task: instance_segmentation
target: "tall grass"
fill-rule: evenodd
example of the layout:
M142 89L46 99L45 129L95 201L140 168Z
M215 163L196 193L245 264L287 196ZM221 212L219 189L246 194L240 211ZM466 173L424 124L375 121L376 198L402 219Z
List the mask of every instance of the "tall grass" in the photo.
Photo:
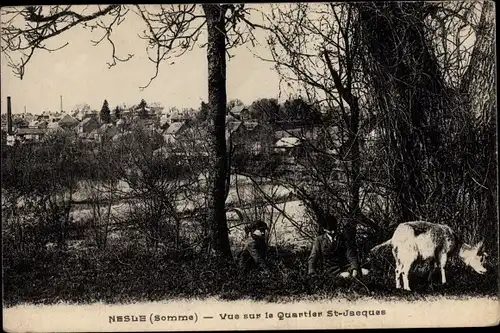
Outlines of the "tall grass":
M444 286L437 284L430 288L426 283L426 269L415 269L414 292L395 291L392 271L384 275L383 270L388 268L373 266L372 275L355 280L334 279L325 275L307 276L307 250L292 253L285 248L269 252L275 265L268 276L256 271L247 275L241 274L237 266L231 266L226 269L214 266L205 256L194 251L172 251L165 249L153 255L137 244L123 242L115 246L110 246L104 251L89 246L74 250L35 250L21 257L9 255L4 257L4 306L10 306L22 303L51 304L61 301L72 303L85 303L94 302L117 303L140 301L152 301L176 298L195 298L218 297L222 299L248 299L278 301L284 297L299 299L317 295L334 298L381 297L395 296L410 300L431 295L456 295L465 297L471 295L497 295L497 274L480 276L465 267L453 266L448 269L448 284ZM287 257L277 256L276 253L288 253Z

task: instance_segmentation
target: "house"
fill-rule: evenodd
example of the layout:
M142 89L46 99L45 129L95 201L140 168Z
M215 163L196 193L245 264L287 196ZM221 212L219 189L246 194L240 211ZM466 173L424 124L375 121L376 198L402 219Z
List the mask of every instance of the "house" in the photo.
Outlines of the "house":
M74 110L72 114L72 116L76 119L81 121L81 119L82 121L86 113L83 109L81 110Z
M208 130L206 127L199 125L193 125L195 126L190 126L182 132L181 141L183 145L185 150L187 150L190 156L200 155L204 155L207 151L208 143L209 143L208 138Z
M79 123L79 121L70 115L69 114L65 114L58 122L61 128L70 129L76 127Z
M139 106L135 106L132 110L132 112L134 115L138 115L142 112L145 111L148 117L149 116L150 116L152 112L150 111L152 111L150 107L146 106L144 108Z
M38 115L37 120L44 120L48 122L49 123L53 122L57 122L61 120L64 117L65 113L61 113L48 111L46 110L40 115Z
M156 115L161 115L164 109L165 108L158 103L153 103L150 105L149 106L151 110L151 114Z
M84 103L76 106L75 107L73 111L71 113L72 117L73 117L80 121L84 119L87 113L91 112L92 110L90 106L88 104Z
M165 119L170 123L181 122L185 122L196 118L196 113L197 113L194 109L186 108L182 110L177 109L176 107L172 107L165 111L164 111L162 115L163 119Z
M253 131L261 125L256 121L247 121L243 123L245 127L248 131Z
M227 149L235 149L236 151L245 150L248 148L252 151L261 149L259 144L255 145L250 138L250 133L245 126L244 122L240 121L230 121L226 123L226 131Z
M30 121L36 120L36 116L33 115L33 114L26 112L21 113L23 114L18 115L18 118L21 118L27 121L28 122L32 122Z
M15 118L12 123L14 129L15 128L28 128L29 126L29 122L26 120L22 118Z
M120 131L114 135L111 139L112 141L117 143L122 142L125 140L129 140L133 138L133 136L131 132L129 131Z
M167 128L169 124L169 119L168 115L164 114L160 116L159 123L160 128Z
M82 120L89 118L94 118L95 120L99 120L99 112L96 110L93 110L86 112L83 117Z
M33 128L46 129L48 125L47 121L43 120L33 120L29 123L28 128Z
M166 129L164 134L177 135L184 131L188 128L187 124L184 122L177 122L179 123L174 123L172 124Z
M91 132L91 136L93 136L94 140L99 143L107 141L114 137L118 132L118 131L117 127L112 124L103 124L102 126L98 128Z
M93 140L93 138L91 134L89 133L82 132L78 132L77 134L78 138L82 140L83 141Z
M250 112L248 108L246 106L242 105L236 105L238 106L234 106L228 113L237 119L242 120L246 120L250 119Z
M287 153L291 151L296 148L300 147L301 145L301 141L299 138L295 137L287 136L289 137L284 137L278 140L275 144L275 152L282 153Z
M243 147L248 148L252 154L258 154L269 151L271 150L275 140L270 129L265 126L254 121L228 121L226 124L226 140L231 139L231 144L235 147Z
M43 111L42 114L38 115L37 120L44 120L48 122L50 121L50 118L52 113L49 111Z
M122 115L124 110L130 116L139 116L143 112L146 117L144 118L159 118L162 113L164 109L164 107L160 105L161 104L155 102L150 105L148 105L143 108L142 106L136 105L130 108L122 108Z
M226 122L226 140L232 139L233 140L233 144L237 144L242 143L245 141L246 130L245 127L241 121L230 121Z
M226 125L226 140L232 139L230 142L234 148L241 147L253 154L259 154L270 151L274 143L274 138L271 131L264 126L256 122L248 121L228 121Z
M278 140L284 137L292 136L297 137L301 137L303 132L303 129L301 128L294 128L296 129L280 130L276 130L274 134L276 140L277 139Z
M163 135L167 143L174 142L180 139L182 135L189 127L186 123L187 122L174 122L164 131Z
M50 132L55 132L64 131L64 129L60 126L58 122L50 122L47 126L47 130Z
M300 138L304 138L306 139L313 140L317 139L322 131L322 127L297 127L299 128L294 128L278 130L275 131L275 138L278 140L284 137L292 136Z
M14 133L15 139L20 142L33 141L37 142L41 140L47 133L47 129L31 128L18 128Z
M125 131L128 124L126 120L123 118L121 118L116 121L116 126L117 128L120 132L124 132Z
M120 119L128 119L132 118L133 114L133 109L127 107L123 107L120 114Z
M62 118L65 115L55 112L57 113L52 114L49 119L50 119L50 122L59 122Z
M98 121L93 117L89 117L84 119L76 126L76 130L78 134L86 133L86 134L90 133L96 129L100 127L100 125Z
M161 147L153 151L153 155L156 157L159 157L166 158L170 156L172 152L172 149L164 146L165 147Z
M282 156L285 165L296 165L296 158L301 156L304 152L303 147L303 141L299 138L288 136L290 137L284 137L280 139L275 143L274 148L274 152Z
M249 146L250 150L253 154L267 153L271 150L275 140L272 132L269 126L255 122L248 121L243 123L246 130L245 139Z
M138 119L135 121L138 126L145 128L150 128L152 129L157 127L156 122L154 119L148 118L150 119Z

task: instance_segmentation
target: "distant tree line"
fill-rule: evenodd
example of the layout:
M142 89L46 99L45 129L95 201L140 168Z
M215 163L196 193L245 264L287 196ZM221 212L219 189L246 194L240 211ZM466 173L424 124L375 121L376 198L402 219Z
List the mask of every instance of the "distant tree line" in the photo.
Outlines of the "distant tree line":
M321 111L316 101L307 101L299 96L297 97L288 99L284 102L280 104L277 99L271 98L263 98L256 100L246 107L249 112L249 117L246 121L256 121L262 123L269 123L276 127L280 125L287 127L298 127L308 125L316 125L321 124L328 119ZM208 104L202 101L197 113L197 119L202 122L208 119ZM230 100L225 111L229 114L232 109L236 106L245 106L239 99Z

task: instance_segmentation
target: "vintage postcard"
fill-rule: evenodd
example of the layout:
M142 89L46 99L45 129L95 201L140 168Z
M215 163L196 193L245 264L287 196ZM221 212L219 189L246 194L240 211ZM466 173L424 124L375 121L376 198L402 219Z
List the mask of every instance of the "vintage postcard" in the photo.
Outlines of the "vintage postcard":
M8 332L76 332L335 329L447 327L480 327L498 325L500 314L498 267L498 174L495 29L494 1L468 1L119 5L41 5L1 7L1 175L3 271L3 329Z

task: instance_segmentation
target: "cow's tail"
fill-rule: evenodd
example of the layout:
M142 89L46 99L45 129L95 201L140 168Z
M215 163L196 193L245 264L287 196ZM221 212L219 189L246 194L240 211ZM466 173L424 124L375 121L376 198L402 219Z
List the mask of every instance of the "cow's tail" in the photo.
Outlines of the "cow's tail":
M375 253L379 251L381 249L389 247L393 248L392 247L392 239L390 239L374 247L370 250L370 253Z

